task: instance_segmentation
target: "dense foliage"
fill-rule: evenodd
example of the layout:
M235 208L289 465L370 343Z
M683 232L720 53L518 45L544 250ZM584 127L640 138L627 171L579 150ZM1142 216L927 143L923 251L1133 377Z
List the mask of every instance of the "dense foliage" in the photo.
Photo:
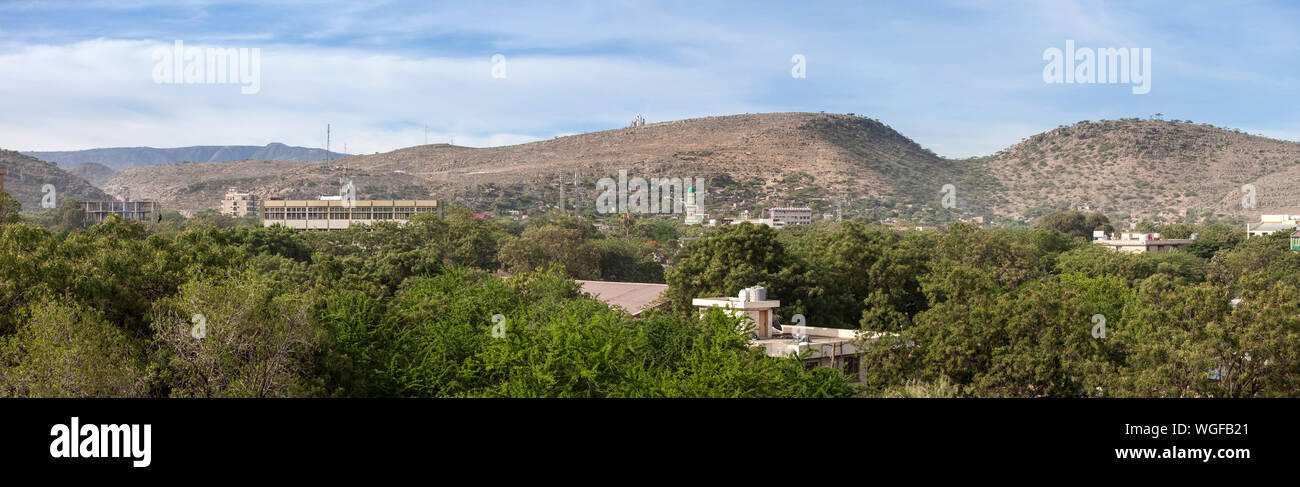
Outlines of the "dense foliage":
M1109 224L1102 215L1049 214L1032 231L957 224L936 231L902 231L860 222L828 223L779 230L746 224L700 230L658 218L595 220L565 217L518 222L481 219L464 209L343 231L297 232L209 214L142 224L115 219L86 229L60 208L37 218L40 225L8 215L0 226L0 395L98 397L763 397L1106 396L1207 397L1296 396L1300 383L1300 253L1290 251L1285 234L1245 239L1220 226L1177 225L1155 229L1170 236L1199 235L1188 251L1163 254L1122 254L1089 243L1086 237ZM700 314L688 305L693 297L729 295L754 284L767 287L784 320L803 313L809 325L859 329L866 354L860 384L831 367L806 368L797 358L772 358L749 346L747 323L717 312ZM668 283L671 305L633 317L582 294L574 278Z
M572 277L662 280L664 254L646 233L676 240L659 225L643 224L627 237L602 237L589 222L567 219L537 222L514 237L506 226L454 209L443 216L422 215L407 224L381 223L370 228L306 234L209 216L183 221L141 224L114 218L90 228L56 231L20 221L0 225L0 395L33 397L448 397L843 397L853 393L844 374L828 368L808 370L795 358L771 358L748 346L746 324L728 315L653 311L635 318L582 294ZM508 277L492 274L502 268L513 272Z

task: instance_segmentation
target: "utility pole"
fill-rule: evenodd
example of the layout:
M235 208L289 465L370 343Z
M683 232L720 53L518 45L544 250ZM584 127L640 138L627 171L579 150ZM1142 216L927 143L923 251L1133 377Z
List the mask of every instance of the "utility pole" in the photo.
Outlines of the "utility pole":
M565 199L564 184L562 180L562 174L559 178L559 189L560 193L559 208L562 215L567 214L565 208Z

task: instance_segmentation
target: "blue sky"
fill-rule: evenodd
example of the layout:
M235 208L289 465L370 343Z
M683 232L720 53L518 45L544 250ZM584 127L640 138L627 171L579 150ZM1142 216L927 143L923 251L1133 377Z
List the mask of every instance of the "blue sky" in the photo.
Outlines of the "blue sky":
M944 157L985 156L1039 132L1079 121L1151 116L1207 123L1300 142L1300 4L1281 2L1040 1L832 2L248 2L244 1L0 1L0 149L63 150L116 146L259 145L271 142L323 147L325 123L333 124L335 149L359 153L381 152L424 143L447 142L472 146L504 145L624 126L639 112L653 122L726 114L796 111L851 113L877 118ZM188 47L255 48L261 50L260 91L242 95L237 84L155 84L153 52L178 40ZM1045 49L1064 49L1068 39L1079 48L1151 48L1151 92L1133 95L1130 84L1048 84L1043 79ZM792 55L806 58L806 78L791 77ZM492 77L494 54L505 55L505 78Z

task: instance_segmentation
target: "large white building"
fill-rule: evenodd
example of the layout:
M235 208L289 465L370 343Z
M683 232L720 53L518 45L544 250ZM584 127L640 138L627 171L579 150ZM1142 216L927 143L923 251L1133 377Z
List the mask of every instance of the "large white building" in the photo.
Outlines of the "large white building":
M1247 224L1247 238L1251 237L1268 235L1280 231L1289 231L1300 226L1300 215L1261 215L1261 220L1260 224L1253 227Z
M439 203L435 200L358 200L348 201L336 199L332 200L263 200L261 218L263 226L270 227L278 224L289 228L303 230L332 230L345 229L355 224L367 225L377 221L390 221L404 223L416 214L437 212Z
M1104 238L1097 238L1097 232L1094 232L1094 243L1099 244L1120 252L1133 253L1164 253L1181 249L1194 241L1190 239L1164 239L1159 233L1125 232L1120 233L1120 238L1116 239Z
M812 209L808 207L777 207L769 209L769 218L774 228L780 228L787 225L807 225L812 223Z

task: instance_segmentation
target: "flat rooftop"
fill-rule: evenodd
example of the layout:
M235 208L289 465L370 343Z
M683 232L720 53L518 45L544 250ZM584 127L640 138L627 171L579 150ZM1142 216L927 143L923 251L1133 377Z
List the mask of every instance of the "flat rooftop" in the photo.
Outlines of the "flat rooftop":
M1095 240L1094 242L1102 245L1121 246L1139 246L1162 245L1185 245L1193 242L1193 240L1187 239L1152 239L1146 240L1134 239L1120 240Z

